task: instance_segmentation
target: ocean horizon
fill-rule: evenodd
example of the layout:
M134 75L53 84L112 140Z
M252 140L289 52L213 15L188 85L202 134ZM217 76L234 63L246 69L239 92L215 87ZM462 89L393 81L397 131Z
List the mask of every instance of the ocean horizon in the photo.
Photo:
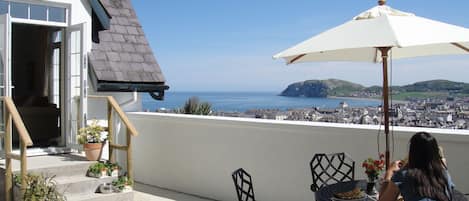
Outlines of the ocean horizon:
M198 97L200 102L209 102L212 106L212 110L216 111L233 112L244 112L248 110L259 109L277 109L283 111L290 109L313 108L313 107L322 108L337 108L341 102L345 102L351 107L373 107L381 104L380 100L349 98L319 98L297 97L291 97L279 96L279 92L166 92L164 101L157 101L153 99L147 94L142 94L142 103L144 111L154 112L154 111L163 109L170 110L183 107L184 103L191 97Z

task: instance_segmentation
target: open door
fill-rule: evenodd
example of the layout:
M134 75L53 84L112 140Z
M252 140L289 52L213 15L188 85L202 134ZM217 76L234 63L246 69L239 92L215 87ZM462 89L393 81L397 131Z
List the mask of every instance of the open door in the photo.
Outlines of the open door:
M69 26L66 32L66 63L67 63L64 77L66 78L64 92L65 96L64 101L63 119L64 121L62 125L65 125L63 132L66 137L67 147L74 149L78 149L80 147L77 142L76 136L79 129L85 126L87 117L86 113L87 109L87 55L84 54L86 41L84 31L85 33L85 23Z
M10 62L11 46L11 25L10 18L9 14L0 15L0 55L1 53L0 60L0 96L11 96L11 72L10 74L11 66ZM0 110L0 141L1 139L0 148L0 153L3 157L4 153L4 139L3 137L5 132L4 121L4 110L3 101L1 101Z

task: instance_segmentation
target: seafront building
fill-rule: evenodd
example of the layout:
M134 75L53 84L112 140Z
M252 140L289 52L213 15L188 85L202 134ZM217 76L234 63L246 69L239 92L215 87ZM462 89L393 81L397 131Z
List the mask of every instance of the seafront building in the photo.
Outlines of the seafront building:
M294 201L315 200L310 188L311 174L308 163L315 153L347 152L358 163L369 157L377 156L383 146L383 138L376 138L382 129L379 125L359 125L317 122L283 121L261 119L136 112L140 107L138 92L151 93L155 99L162 99L167 86L163 75L149 46L130 0L1 0L0 5L0 42L2 65L2 116L0 156L0 201L12 197L11 190L18 187L12 180L12 171L16 174L35 172L56 176L57 187L71 200L114 200L131 201L172 200L176 201L237 200L231 175L235 169L243 167L253 175L257 200L282 201ZM106 125L108 134L113 136L103 151L103 159L117 160L129 177L135 181L133 192L104 194L95 192L100 184L110 182L112 178L90 178L85 176L88 166L94 163L84 160L76 140L77 130L93 119L98 119ZM465 130L405 127L394 127L393 159L405 158L409 136L418 131L425 130L435 135L445 150L448 166L458 190L469 193L469 177L467 173L469 132ZM366 111L349 109L343 104L338 113L354 119ZM322 113L333 114L336 110L317 110L300 117L318 119ZM366 178L361 168L356 165L355 174L358 179ZM283 119L286 115L275 115L269 113L265 116ZM467 117L466 106L460 106L465 110L457 115ZM452 108L437 104L437 108ZM373 121L374 111L368 111ZM449 120L459 118L453 115Z

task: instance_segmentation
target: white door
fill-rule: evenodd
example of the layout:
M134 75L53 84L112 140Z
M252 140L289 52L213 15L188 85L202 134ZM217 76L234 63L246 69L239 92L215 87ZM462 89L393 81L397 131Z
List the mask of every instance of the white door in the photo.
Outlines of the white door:
M11 46L11 26L10 17L8 14L0 15L0 55L1 53L0 60L0 96L11 96L11 67L10 62L11 58L10 54ZM0 153L3 157L4 140L3 142L4 126L4 111L3 102L1 102L0 109L0 141L1 139L0 146Z
M85 23L68 27L66 33L66 63L65 76L64 103L64 112L63 116L64 121L62 125L65 125L64 133L66 138L67 147L74 148L79 148L76 138L76 135L79 129L83 127L86 123L87 116L86 112L87 104L87 55L84 54L86 40L84 32L85 27Z

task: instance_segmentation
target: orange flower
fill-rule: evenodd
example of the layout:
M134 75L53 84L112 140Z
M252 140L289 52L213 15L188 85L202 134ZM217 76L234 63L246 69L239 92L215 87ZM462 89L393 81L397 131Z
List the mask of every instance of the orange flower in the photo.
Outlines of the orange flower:
M368 176L370 178L377 178L382 170L384 169L384 162L383 157L384 159L384 154L379 154L379 159L375 160L373 158L369 158L364 161L363 160L362 166L365 170L365 172Z

